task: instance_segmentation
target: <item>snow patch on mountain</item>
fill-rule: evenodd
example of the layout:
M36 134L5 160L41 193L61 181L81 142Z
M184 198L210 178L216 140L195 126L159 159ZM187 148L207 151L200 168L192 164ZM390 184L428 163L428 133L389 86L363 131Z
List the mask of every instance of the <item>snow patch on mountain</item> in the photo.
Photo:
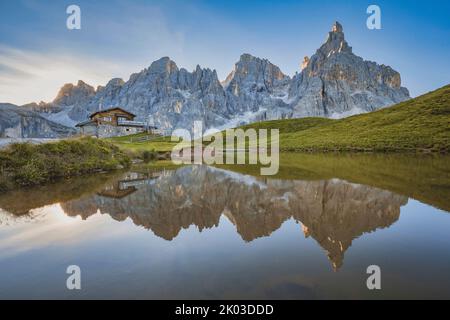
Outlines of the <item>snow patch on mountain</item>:
M70 107L68 107L61 111L56 113L41 113L42 116L48 120L51 121L61 124L68 127L75 127L75 125L79 122L75 120L71 118L70 119L69 112L71 111Z

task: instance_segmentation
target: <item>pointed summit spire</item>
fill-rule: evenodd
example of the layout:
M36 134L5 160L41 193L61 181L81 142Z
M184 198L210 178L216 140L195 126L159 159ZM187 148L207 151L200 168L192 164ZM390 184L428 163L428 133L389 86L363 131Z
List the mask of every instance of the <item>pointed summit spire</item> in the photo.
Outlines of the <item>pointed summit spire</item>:
M319 50L321 52L327 56L330 54L344 52L351 53L352 49L345 40L345 37L343 31L343 27L337 20L332 26L331 31L329 32L327 40L322 46Z
M328 40L326 41L345 41L344 38L343 27L337 20L332 26L331 30L329 33Z
M332 30L330 31L337 33L335 32L343 33L343 28L341 24L337 21L335 21L332 27Z

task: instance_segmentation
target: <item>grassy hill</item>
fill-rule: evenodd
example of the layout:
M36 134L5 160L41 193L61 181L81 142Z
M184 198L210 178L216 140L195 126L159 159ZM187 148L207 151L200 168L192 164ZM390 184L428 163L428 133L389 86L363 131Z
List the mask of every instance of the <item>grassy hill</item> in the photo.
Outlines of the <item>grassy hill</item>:
M119 137L107 138L106 140L113 143L120 148L131 152L140 153L144 151L153 151L164 152L171 151L177 144L177 142L171 142L171 138L167 136L150 136L144 132L137 134ZM148 138L148 140L140 140L144 138Z
M318 118L307 118L261 122L245 126L242 128L280 128L280 147L282 151L419 151L448 152L450 145L450 84L437 90L394 106L369 113L338 120Z

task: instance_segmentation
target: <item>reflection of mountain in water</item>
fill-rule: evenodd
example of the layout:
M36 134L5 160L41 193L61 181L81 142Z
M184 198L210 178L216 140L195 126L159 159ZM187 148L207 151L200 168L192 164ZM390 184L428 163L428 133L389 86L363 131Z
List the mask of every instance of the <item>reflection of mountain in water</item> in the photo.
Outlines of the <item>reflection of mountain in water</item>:
M175 238L182 228L187 228L191 225L196 225L200 230L218 225L223 213L236 227L238 232L245 241L251 241L259 237L267 236L280 227L282 223L291 218L302 223L305 236L312 236L326 251L335 269L342 265L344 253L351 244L352 240L366 232L389 226L399 218L400 206L407 204L407 198L376 188L353 184L337 179L321 181L277 180L263 181L247 176L205 166L182 167L175 171L162 173L158 178L145 179L138 176L128 176L113 185L106 186L104 190L94 195L63 203L62 207L69 216L79 215L85 219L99 211L108 214L113 218L120 221L130 217L135 224L150 229L157 235L167 240Z

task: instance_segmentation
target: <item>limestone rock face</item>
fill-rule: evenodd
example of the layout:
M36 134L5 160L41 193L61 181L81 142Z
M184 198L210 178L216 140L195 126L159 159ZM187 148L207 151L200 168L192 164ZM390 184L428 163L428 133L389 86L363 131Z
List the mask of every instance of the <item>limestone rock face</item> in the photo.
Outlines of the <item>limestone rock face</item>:
M56 97L53 103L60 106L71 106L86 103L91 98L95 95L95 89L89 85L80 80L79 79L77 85L70 84L66 84L61 88Z
M235 69L230 73L225 82L226 82L229 91L238 96L243 93L256 92L266 92L273 93L277 87L286 85L289 79L290 78L283 74L279 68L271 63L266 59L260 59L248 54L243 54L235 65Z
M0 138L58 138L70 136L76 132L73 128L66 127L60 124L47 120L38 113L23 107L16 106L11 104L0 104Z
M228 113L226 94L218 79L216 71L209 69L204 69L198 66L192 73L183 68L179 69L175 63L166 56L152 63L150 67L132 75L126 83L121 79L113 79L104 87L100 87L88 103L75 107L70 114L73 119L84 120L89 114L102 108L107 108L111 106L120 106L137 115L137 120L147 121L151 117L154 124L163 129L192 127L192 121L199 120L210 125L223 122L228 119L221 120Z
M345 39L342 26L337 21L329 34L327 40L308 61L301 73L294 77L291 84L289 95L292 100L293 118L312 116L338 117L372 111L384 107L409 99L409 91L401 86L400 74L387 66L379 65L374 62L366 61L354 54Z
M77 122L79 122L78 119L87 119L88 113L86 107L94 97L97 91L91 86L80 80L76 85L69 83L64 85L59 91L55 99L49 103L40 102L39 104L35 103L32 103L22 106L26 108L40 113L40 115L49 120L69 127L74 127Z
M229 74L224 83L230 104L234 106L234 110L239 114L245 113L249 114L250 118L245 120L254 121L264 119L277 119L285 117L290 113L289 106L284 100L287 96L288 89L291 79L281 72L279 68L266 59L261 59L248 54L243 54L235 65L234 70Z
M305 56L301 66L301 70L304 70L308 65L310 60L308 56Z
M44 117L68 125L87 119L89 114L100 109L119 106L137 115L137 120L150 122L169 133L176 128L192 129L193 121L202 121L205 129L213 127L221 129L261 120L266 120L315 116L338 118L379 109L409 99L408 89L401 87L400 74L389 67L364 60L353 53L345 38L342 25L336 22L329 33L326 41L310 58L305 57L301 67L302 71L291 78L286 75L275 65L266 59L261 59L248 54L242 54L234 69L222 83L218 79L216 71L198 66L191 72L177 66L170 58L164 57L152 63L150 67L131 75L128 81L113 79L106 84L95 89L81 81L76 85L66 84L51 104L35 105L33 111L43 107Z
M77 103L70 107L69 115L71 119L79 121L86 119L89 114L102 108L107 108L113 106L120 106L137 115L138 120L146 121L150 119L158 128L170 130L176 128L182 128L191 129L194 121L202 121L205 128L216 127L224 127L231 122L237 125L268 118L275 119L280 118L281 113L290 113L289 106L281 100L287 96L290 78L282 73L279 68L268 61L244 53L236 65L235 69L228 77L224 84L220 83L216 71L198 66L191 72L177 66L170 58L164 57L152 63L150 67L138 73L132 75L126 83L121 79L113 79L104 87L99 87L94 96L90 97L87 102L82 98L83 103ZM64 88L52 104L59 104L63 98L72 102L71 92L76 91L69 88Z
M104 87L99 86L95 92L94 90L94 95L90 94L88 99L81 99L81 102L74 104L69 113L69 117L75 120L80 121L80 119L87 119L90 113L96 110L102 109L104 103L109 107L117 97L124 83L123 79L115 78L108 82L108 84ZM97 103L98 105L95 109L89 106L93 103ZM101 99L97 100L96 97L101 96ZM53 103L57 103L54 100Z

